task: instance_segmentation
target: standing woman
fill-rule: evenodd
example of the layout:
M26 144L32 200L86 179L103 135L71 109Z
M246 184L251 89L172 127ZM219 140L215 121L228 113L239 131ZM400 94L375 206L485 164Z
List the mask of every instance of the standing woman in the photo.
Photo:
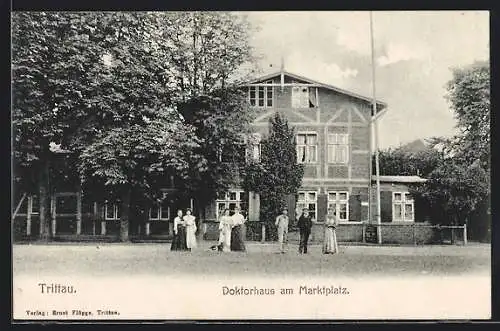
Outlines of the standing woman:
M196 235L197 226L196 228L195 217L191 214L191 210L189 207L186 211L186 214L183 219L186 227L186 245L188 250L191 251L192 248L197 248Z
M174 218L174 225L173 229L174 231L174 235L171 247L172 252L173 251L182 251L187 250L186 237L186 230L185 223L183 220L183 214L182 210L179 209L177 212L177 217Z
M336 234L337 218L334 210L331 206L327 211L327 215L325 217L325 231L323 247L323 254L334 254L338 253L338 248Z
M244 216L240 213L240 209L237 207L235 207L235 211L232 217L232 221L231 240L230 245L231 251L244 251L246 250L243 238L244 226L245 220Z
M231 243L232 218L229 214L229 209L225 208L223 214L219 220L219 250L221 250L225 252L230 251Z

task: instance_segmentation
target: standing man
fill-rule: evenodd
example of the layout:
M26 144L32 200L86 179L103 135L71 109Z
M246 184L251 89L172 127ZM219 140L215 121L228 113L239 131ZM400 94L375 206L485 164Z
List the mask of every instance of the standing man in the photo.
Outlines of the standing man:
M309 211L306 207L305 209L304 207L302 215L300 216L297 224L300 232L299 254L303 254L301 253L307 254L307 247L308 241L312 226L312 221L310 216L309 215Z
M285 245L288 241L288 232L289 218L287 214L287 210L288 209L284 208L281 215L280 215L276 218L275 225L277 226L278 232L278 238L280 246L280 249L281 253L285 253Z

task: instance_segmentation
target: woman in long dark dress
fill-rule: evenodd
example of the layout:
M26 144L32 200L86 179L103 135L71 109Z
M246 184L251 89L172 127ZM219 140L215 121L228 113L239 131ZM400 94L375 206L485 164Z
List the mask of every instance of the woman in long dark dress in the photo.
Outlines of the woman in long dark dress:
M174 218L174 234L172 243L171 248L172 251L187 251L188 249L186 241L186 229L185 224L183 220L183 214L182 210L178 210L177 215L178 216Z
M235 212L232 218L233 227L231 231L231 244L230 242L231 251L246 251L246 249L243 238L245 218L240 212L239 207L235 207Z

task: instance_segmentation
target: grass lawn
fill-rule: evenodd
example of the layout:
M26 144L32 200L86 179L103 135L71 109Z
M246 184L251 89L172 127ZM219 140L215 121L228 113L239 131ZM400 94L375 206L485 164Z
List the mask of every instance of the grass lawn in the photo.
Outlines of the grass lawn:
M170 244L47 244L13 245L13 267L14 275L104 275L180 275L184 274L197 275L215 275L228 272L233 275L277 275L294 277L303 275L316 276L343 275L347 276L378 275L434 275L489 274L491 265L490 245L480 244L471 244L467 246L420 246L416 247L378 246L341 246L341 253L336 255L322 255L320 245L311 246L308 255L298 255L296 245L290 245L287 254L277 254L278 244L247 243L247 252L220 253L208 250L212 242L201 242L199 248L192 252L170 252Z

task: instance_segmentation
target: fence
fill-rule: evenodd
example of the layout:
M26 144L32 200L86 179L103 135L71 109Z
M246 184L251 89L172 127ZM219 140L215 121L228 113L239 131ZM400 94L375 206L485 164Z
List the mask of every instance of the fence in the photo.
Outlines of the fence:
M380 233L380 244L420 245L427 244L467 244L467 229L465 225L455 226L447 226L433 225L426 223L394 223L370 224L363 222L340 223L336 231L338 242L343 243L379 243L378 237ZM54 240L64 239L74 241L85 240L89 241L96 240L117 240L119 232L119 222L96 220L83 213L80 235L75 235L75 222L68 222L66 227L62 226L58 227L58 236ZM277 242L277 228L273 223L259 222L246 222L245 237L247 241L268 242ZM39 216L32 216L27 228L27 216L19 215L13 225L13 241L36 240L40 234ZM218 240L219 234L219 223L215 220L204 220L198 234L203 240L212 241ZM130 234L131 239L151 240L153 239L167 241L171 239L170 231L165 230L171 228L171 222L163 222L161 231L170 234L160 235L146 233ZM321 243L324 238L324 225L316 222L311 230L310 243ZM299 238L298 229L292 224L289 229L289 242L298 244ZM154 224L151 224L151 230L154 230Z
M427 244L467 244L467 229L465 225L457 226L447 226L433 225L426 223L383 223L379 225L362 222L355 222L351 223L342 223L337 226L336 234L339 242L348 243L379 243L378 238L379 233L381 238L380 244L386 244L420 245ZM246 240L251 241L272 242L277 240L277 230L274 224L262 222L246 222ZM321 223L315 223L311 230L310 242L315 243L322 242L324 238L324 225ZM298 228L291 226L289 230L289 242L298 242L299 238Z

